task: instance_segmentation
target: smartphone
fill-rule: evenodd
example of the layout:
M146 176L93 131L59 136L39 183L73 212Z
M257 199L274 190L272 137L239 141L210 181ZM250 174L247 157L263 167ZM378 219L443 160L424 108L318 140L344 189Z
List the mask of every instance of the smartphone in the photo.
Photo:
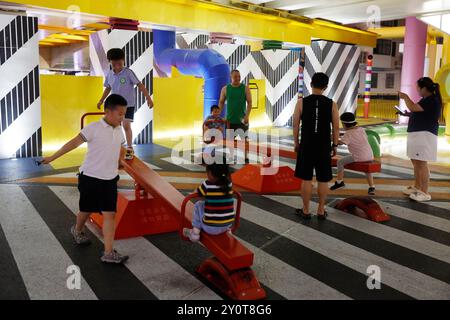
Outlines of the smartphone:
M399 107L398 106L394 106L395 109L399 111L399 112L403 114L404 113L406 112Z

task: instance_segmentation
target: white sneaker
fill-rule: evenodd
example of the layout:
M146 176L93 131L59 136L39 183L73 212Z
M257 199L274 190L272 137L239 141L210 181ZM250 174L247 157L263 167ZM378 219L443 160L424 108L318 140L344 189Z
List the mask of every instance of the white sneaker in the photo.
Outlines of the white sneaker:
M409 198L418 202L430 201L431 199L431 195L423 192L419 190L420 191L418 191L414 193L410 194Z
M403 192L404 194L409 196L410 195L417 192L418 191L420 191L414 186L409 186L405 188L404 187Z

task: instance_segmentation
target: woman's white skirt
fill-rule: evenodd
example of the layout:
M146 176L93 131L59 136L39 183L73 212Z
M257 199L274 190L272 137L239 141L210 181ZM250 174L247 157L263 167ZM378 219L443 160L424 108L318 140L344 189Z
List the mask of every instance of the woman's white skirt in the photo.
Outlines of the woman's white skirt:
M434 162L437 160L437 151L438 137L435 135L427 131L419 131L417 132L409 132L407 138L407 156L411 159L423 161L427 161Z

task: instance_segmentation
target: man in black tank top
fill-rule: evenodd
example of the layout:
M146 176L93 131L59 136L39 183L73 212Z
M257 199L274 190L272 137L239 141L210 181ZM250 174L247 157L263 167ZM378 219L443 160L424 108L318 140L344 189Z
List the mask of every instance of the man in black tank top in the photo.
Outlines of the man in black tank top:
M307 220L311 216L309 208L312 191L312 181L314 170L318 183L319 206L317 212L318 219L325 219L326 215L325 208L325 203L328 190L328 183L332 178L331 157L335 155L337 146L339 139L339 111L335 102L323 95L328 85L328 76L323 73L316 73L312 78L311 84L312 90L312 94L303 99L299 99L295 110L293 128L295 147L297 154L297 158L295 176L303 180L301 194L303 202L303 208L296 210L298 214ZM301 123L301 135L299 143L299 131Z

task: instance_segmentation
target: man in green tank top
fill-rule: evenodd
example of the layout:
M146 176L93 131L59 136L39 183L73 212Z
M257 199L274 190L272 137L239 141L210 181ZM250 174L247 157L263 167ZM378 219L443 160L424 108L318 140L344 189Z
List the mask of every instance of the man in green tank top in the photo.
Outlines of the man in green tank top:
M226 119L228 123L228 129L234 130L236 135L243 139L247 139L247 133L249 126L249 117L252 106L252 99L249 87L241 83L241 76L239 70L233 70L231 73L231 83L222 88L219 103L220 110L222 111L225 103L227 104L227 108ZM245 158L246 163L248 163L248 154L246 151Z

